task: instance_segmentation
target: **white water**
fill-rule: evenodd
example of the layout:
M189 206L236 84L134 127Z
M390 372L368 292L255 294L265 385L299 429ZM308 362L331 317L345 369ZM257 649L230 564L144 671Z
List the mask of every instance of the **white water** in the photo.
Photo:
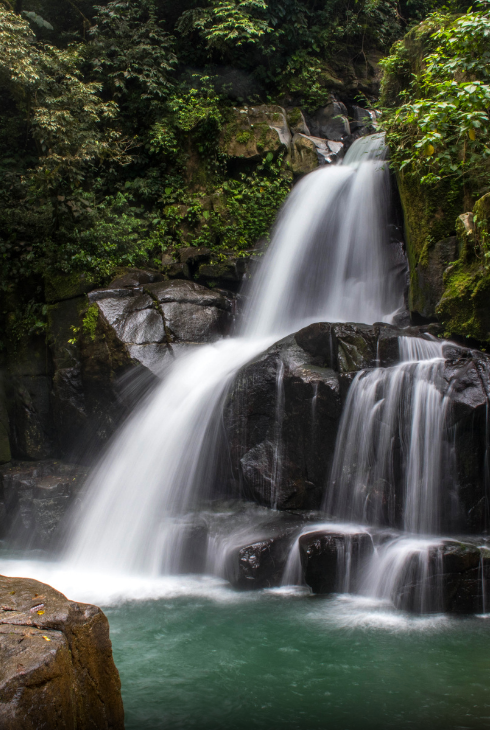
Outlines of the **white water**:
M447 402L437 384L443 362L442 343L418 338L402 337L399 341L401 363L395 366L359 373L350 387L339 430L326 509L333 517L375 525L398 525L410 533L427 534L439 534L441 520L439 492L442 470L444 428Z
M239 368L278 339L313 321L362 321L366 323L388 319L401 303L400 285L387 263L387 238L388 174L382 159L383 139L377 134L369 140L360 140L352 146L342 167L321 168L298 182L279 216L270 245L252 287L240 337L219 342L181 357L159 386L121 430L91 476L83 512L68 547L67 560L75 568L154 574L169 572L178 561L179 541L173 528L175 515L186 511L206 485L206 464L216 438L222 400L229 384Z

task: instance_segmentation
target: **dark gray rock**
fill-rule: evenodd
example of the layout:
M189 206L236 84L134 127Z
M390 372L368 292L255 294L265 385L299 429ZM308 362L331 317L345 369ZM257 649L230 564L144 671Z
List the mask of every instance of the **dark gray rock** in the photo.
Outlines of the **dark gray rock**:
M490 548L466 542L459 542L446 540L442 546L430 548L427 564L424 570L425 576L421 576L420 571L407 566L404 577L394 604L403 610L465 614L488 612L490 597Z
M320 506L326 476L331 463L341 409L338 377L333 370L310 364L310 358L291 336L271 348L241 370L230 392L225 412L225 427L229 440L233 475L245 496L268 506L276 506L280 509L303 508L316 508Z
M426 255L418 264L415 271L416 277L416 284L412 288L412 309L424 317L430 319L436 319L436 308L444 292L443 274L447 267L458 258L458 238L454 236L437 242L428 250Z
M292 545L304 521L304 517L297 515L284 514L279 517L275 516L269 523L260 526L260 534L247 544L233 549L229 555L226 564L226 577L234 587L244 590L253 590L276 587L280 586L290 551Z
M343 102L333 101L326 106L318 110L313 115L307 115L306 120L310 131L313 136L322 137L331 140L340 141L350 134L350 126L347 117L347 110Z
M52 460L37 462L13 462L9 465L0 468L0 500L4 508L4 532L2 536L10 546L25 549L34 549L53 550L57 548L61 539L65 516L73 501L78 495L86 475L86 469L79 466Z
M371 535L362 532L351 534L337 533L320 530L304 534L299 539L300 556L306 584L311 587L314 593L325 594L337 592L355 592L359 585L359 581L369 558L373 553L374 549Z

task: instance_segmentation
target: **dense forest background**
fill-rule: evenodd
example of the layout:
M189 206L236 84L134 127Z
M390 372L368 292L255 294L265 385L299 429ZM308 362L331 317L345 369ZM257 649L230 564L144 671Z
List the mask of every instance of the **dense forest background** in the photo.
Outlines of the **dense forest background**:
M4 327L12 342L29 332L42 331L46 324L45 281L54 274L82 271L99 283L111 276L117 266L161 266L162 257L188 244L238 252L248 249L265 235L293 180L282 156L267 154L257 164L232 168L219 140L233 107L248 104L277 104L313 112L333 98L367 107L375 103L379 87L379 60L407 30L437 8L437 0L281 0L184 0L118 0L100 5L84 0L1 0L0 9L0 286ZM209 193L222 199L222 207L208 208Z

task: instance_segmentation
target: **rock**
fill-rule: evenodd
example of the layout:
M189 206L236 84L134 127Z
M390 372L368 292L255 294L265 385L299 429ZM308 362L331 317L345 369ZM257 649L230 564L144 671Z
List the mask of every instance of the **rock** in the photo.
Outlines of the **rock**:
M119 675L113 661L108 622L101 610L94 606L68 601L65 596L47 585L31 579L0 577L0 699L0 725L11 730L36 730L40 727L120 730L124 729L124 714L121 696Z
M347 109L343 103L336 101L332 101L326 106L318 110L312 115L307 117L307 121L310 132L313 136L320 137L330 140L337 141L341 141L350 134L350 126L347 117Z
M336 340L337 346L337 359L338 369L340 373L347 373L357 371L362 369L376 367L377 363L377 336L374 327L366 325L346 323L347 324L337 324L332 326L333 334Z
M263 534L246 545L233 549L227 559L226 566L226 577L234 587L244 590L255 590L280 586L291 547L294 540L301 527L303 520L300 516L282 515L278 520L277 516L272 522L259 526Z
M135 269L123 269L119 271L117 276L113 279L109 285L110 289L130 288L139 287L151 283L162 281L164 277L160 272L147 270Z
M374 550L372 538L369 534L364 532L349 534L329 532L321 530L304 534L299 539L299 550L306 583L311 587L314 593L323 594L338 592L355 592L358 586L360 577L368 559L372 555Z
M292 151L290 159L291 168L294 175L306 174L316 169L319 165L330 164L339 160L344 151L344 146L341 142L313 136L308 136L300 133L294 135L292 143Z
M229 437L233 479L240 485L244 496L267 506L276 506L280 509L316 508L321 505L325 481L332 459L341 408L338 377L333 370L310 364L310 357L291 336L272 347L240 371L230 391L225 411L225 429Z
M287 123L285 110L281 107L270 105L262 105L254 107L234 108L232 112L232 117L223 128L220 140L220 149L230 157L257 161L269 153L276 155L282 150L288 150L291 144L291 134Z
M195 277L200 282L213 286L217 286L229 290L238 291L245 275L250 271L251 256L237 256L229 253L224 260L217 260L213 258L208 262L199 264Z
M351 133L361 132L361 134L371 134L376 131L377 121L376 112L359 106L353 105L351 109L352 122L350 124Z
M412 308L426 319L435 319L437 306L444 291L444 273L450 263L457 259L457 238L453 236L437 242L433 247L429 249L425 257L421 257L416 269L417 283L417 288L412 300Z
M317 147L312 138L302 133L296 133L293 138L292 143L292 150L290 163L293 174L297 176L307 174L316 169L320 163L317 151Z
M404 575L404 582L399 588L396 604L398 608L416 612L439 612L463 614L480 613L488 610L490 595L490 551L488 547L467 543L445 540L441 546L435 546L429 550L427 566L420 570L411 570L409 565ZM423 604L420 597L424 597Z
M291 131L293 135L299 134L310 136L310 131L308 127L303 113L299 107L294 108L286 110L287 122Z
M175 281L149 285L145 289L159 305L159 309L163 315L166 329L170 342L210 342L229 333L233 321L232 312L233 307L232 300L221 292L213 291L193 282L179 282Z
M203 247L198 248L190 246L190 247L179 249L179 258L181 263L189 265L200 263L204 261L208 262L211 256L211 251L209 248Z
M22 549L39 549L51 551L58 547L65 527L64 518L79 493L86 475L87 470L79 466L52 460L37 462L13 462L9 465L0 468L0 501L3 505L4 517L4 537L10 546Z
M90 274L83 272L75 272L71 274L52 273L45 277L45 293L46 301L51 304L61 301L78 297L92 290L96 285L94 280Z

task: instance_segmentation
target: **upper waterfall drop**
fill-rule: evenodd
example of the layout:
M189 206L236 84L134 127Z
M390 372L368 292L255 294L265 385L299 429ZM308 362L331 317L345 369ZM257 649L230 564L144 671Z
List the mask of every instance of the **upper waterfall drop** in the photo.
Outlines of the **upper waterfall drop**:
M391 321L393 315L403 304L403 285L390 263L388 252L389 243L388 218L390 203L390 180L383 134L376 134L356 141L348 151L342 165L335 167L324 167L306 176L296 184L278 218L268 250L250 288L248 305L244 314L241 332L249 337L263 337L271 334L286 335L313 322L360 322L371 324L377 321Z
M208 468L219 433L222 404L229 384L240 368L274 342L311 322L356 320L368 323L390 318L403 301L402 288L395 269L390 268L386 251L388 235L389 174L384 159L383 137L375 134L372 138L355 142L341 167L324 167L302 179L294 188L279 215L271 243L251 288L240 337L201 347L178 358L156 390L151 393L122 428L89 478L83 512L75 526L67 550L67 561L82 567L96 566L113 571L168 572L178 566L180 543L172 526L175 516L184 513L205 490L209 479Z

